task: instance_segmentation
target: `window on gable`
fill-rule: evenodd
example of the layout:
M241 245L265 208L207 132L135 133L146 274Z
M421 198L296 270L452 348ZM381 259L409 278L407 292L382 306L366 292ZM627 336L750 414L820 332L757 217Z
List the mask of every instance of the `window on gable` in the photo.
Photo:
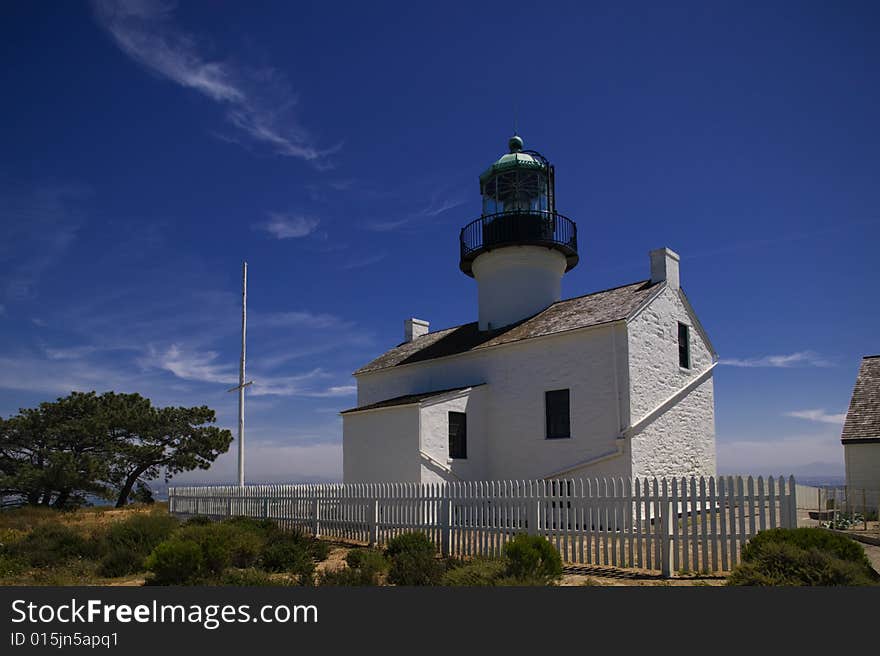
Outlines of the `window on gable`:
M463 459L467 458L467 428L466 413L460 412L448 412L449 438L449 457L455 459Z
M690 340L689 337L689 327L682 323L678 323L678 335L679 361L680 367L688 369L691 367Z
M546 436L547 439L570 438L570 398L568 389L549 391L545 392Z

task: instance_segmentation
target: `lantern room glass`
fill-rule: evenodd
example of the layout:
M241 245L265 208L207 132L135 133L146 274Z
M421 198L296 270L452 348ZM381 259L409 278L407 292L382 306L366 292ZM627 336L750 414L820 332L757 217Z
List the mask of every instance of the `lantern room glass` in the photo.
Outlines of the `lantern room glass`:
M542 212L548 210L548 182L545 172L537 170L514 169L499 173L492 177L483 184L482 194L483 200L483 217L504 212Z

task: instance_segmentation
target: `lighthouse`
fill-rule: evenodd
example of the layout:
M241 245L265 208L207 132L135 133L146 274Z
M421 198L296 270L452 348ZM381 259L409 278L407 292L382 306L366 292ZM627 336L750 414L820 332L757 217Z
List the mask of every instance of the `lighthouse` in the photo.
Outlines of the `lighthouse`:
M553 164L538 151L524 149L523 139L515 134L508 141L509 152L503 155L479 176L482 201L482 215L461 229L460 237L460 269L467 275L476 279L478 288L478 326L480 331L493 330L514 324L538 313L561 299L561 276L579 263L576 223L557 212Z

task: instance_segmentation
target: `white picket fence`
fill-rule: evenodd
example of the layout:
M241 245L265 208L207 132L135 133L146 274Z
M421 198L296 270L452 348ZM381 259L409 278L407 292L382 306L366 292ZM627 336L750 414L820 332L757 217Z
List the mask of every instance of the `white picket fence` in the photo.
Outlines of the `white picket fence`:
M797 526L797 504L794 478L711 477L683 479L595 479L457 482L438 484L411 483L176 487L169 488L170 512L178 517L206 516L215 519L234 516L272 519L285 528L304 530L316 536L380 546L401 532L422 531L434 542L442 554L455 556L500 555L503 545L518 532L547 536L567 563L657 570L668 576L673 572L728 572L739 562L741 547L761 529Z

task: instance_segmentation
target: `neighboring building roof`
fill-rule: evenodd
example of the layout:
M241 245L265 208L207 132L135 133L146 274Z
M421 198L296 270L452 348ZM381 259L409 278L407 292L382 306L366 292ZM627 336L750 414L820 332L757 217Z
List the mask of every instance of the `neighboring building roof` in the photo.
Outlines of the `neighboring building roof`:
M368 410L372 410L405 405L413 405L434 397L445 395L470 389L480 385L471 385L467 386L415 394L405 395L396 397L360 407L353 408L342 411L340 414L344 414Z
M863 357L861 363L841 437L842 443L875 442L880 442L880 355Z
M476 322L429 333L391 349L356 371L354 375L376 371L396 366L429 360L534 338L626 319L659 289L660 283L653 284L648 280L597 292L587 295L556 302L541 312L518 323L495 330L480 331Z

